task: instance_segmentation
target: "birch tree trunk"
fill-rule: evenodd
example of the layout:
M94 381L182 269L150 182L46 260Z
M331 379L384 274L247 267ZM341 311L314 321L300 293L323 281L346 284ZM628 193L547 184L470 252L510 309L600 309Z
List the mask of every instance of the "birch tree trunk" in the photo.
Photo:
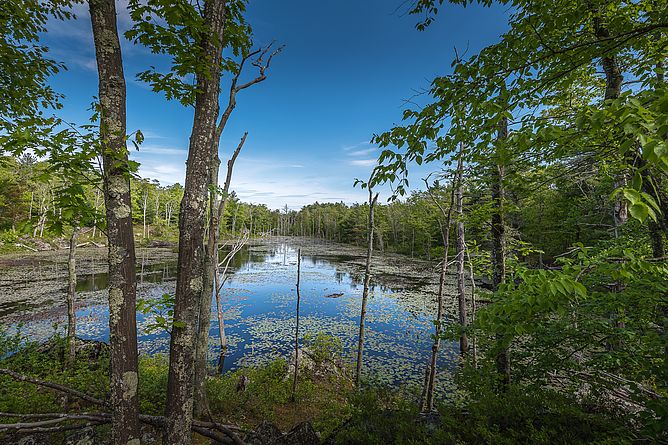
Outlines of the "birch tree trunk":
M78 237L80 229L75 226L70 237L69 243L68 264L68 284L67 303L68 315L67 338L67 362L68 366L72 366L75 360L76 350L76 316L75 311L76 289L77 280L76 271L76 253Z
M374 227L374 208L379 194L373 195L371 186L369 184L369 213L368 222L367 245L367 251L362 299L362 305L360 318L357 356L355 380L356 386L359 386L361 374L363 354L363 347L365 331L365 326L364 326L367 308L371 274L370 270L373 247Z
M502 163L498 162L492 169L491 179L492 181L491 192L491 196L493 204L493 212L491 218L492 258L492 279L493 291L498 291L499 287L505 280L506 271L505 252L505 213L504 206L505 194L504 183L505 169ZM510 366L508 350L504 345L497 351L496 362L497 371L501 377L501 382L506 386L510 381ZM499 125L498 139L501 143L506 140L508 136L508 122L507 118L503 118ZM504 339L497 336L497 340L502 343Z
M147 208L148 192L145 192L143 196L143 219L142 217L143 224L143 238L147 238L147 233L146 218Z
M424 395L424 400L421 404L424 411L429 413L433 408L433 399L437 366L437 361L441 338L444 307L444 290L449 258L449 247L450 231L452 220L452 211L454 203L455 182L453 181L449 204L447 212L432 193L427 183L427 190L435 204L438 206L445 220L445 225L440 226L444 250L439 279L439 285L437 297L437 315L435 327L435 338L432 347L430 363L427 371L426 384Z
M204 235L206 227L207 199L207 189L210 179L212 151L215 146L216 127L219 110L220 75L221 71L223 33L226 13L226 2L222 0L205 1L204 20L209 32L203 43L204 54L210 62L207 73L198 73L194 121L190 140L184 191L179 218L179 250L174 311L170 345L170 363L168 380L166 414L167 422L164 440L164 445L182 445L190 443L194 398L195 341L200 299L203 288L204 258Z
M460 337L460 355L465 356L468 351L468 339L465 330L467 326L467 312L465 288L464 262L465 248L465 238L463 216L463 147L460 151L460 156L458 162L456 180L456 191L457 231L457 270L459 323L460 327L463 331Z
M89 4L99 77L100 133L104 174L103 179L107 224L109 276L109 318L111 357L111 378L110 385L112 416L112 444L117 445L136 445L140 443L139 425L137 337L136 328L136 293L135 250L131 216L130 177L126 144L126 91L121 51L117 30L115 0L90 0Z

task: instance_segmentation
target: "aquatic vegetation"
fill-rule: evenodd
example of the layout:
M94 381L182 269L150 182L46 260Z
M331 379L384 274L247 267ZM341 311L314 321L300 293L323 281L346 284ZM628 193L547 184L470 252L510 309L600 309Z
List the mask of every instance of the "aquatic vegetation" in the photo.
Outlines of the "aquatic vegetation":
M224 371L266 364L281 358L288 359L293 350L296 268L296 248L300 247L303 253L301 342L324 335L338 340L345 362L352 362L357 333L364 252L352 246L317 243L301 239L289 243L268 240L248 246L239 254L230 278L222 291L224 315L229 344ZM365 346L367 364L364 378L366 382L383 385L401 384L408 388L418 388L421 384L432 340L437 275L433 264L386 253L375 257L368 312L368 337ZM44 288L50 290L52 302L19 314L12 313L13 320L25 320L24 334L34 341L44 341L55 333L64 333L64 295L60 299L65 277L57 253L49 252L46 258L10 267L9 276L22 277L41 266ZM157 275L160 279L146 279L138 287L139 301L157 301L174 292L174 283L169 272L176 255L170 249L141 249L138 254L138 273ZM92 286L79 292L77 336L85 339L108 340L106 293ZM168 307L162 311L143 309L137 318L140 353L148 357L168 351L169 337L165 324ZM81 277L104 276L105 264L98 249L82 249ZM212 316L209 360L213 367L219 354L217 318ZM440 365L443 371L451 371L457 359L451 344L443 349ZM440 372L440 393L449 392L453 386L449 372ZM447 298L447 312L453 316L455 299ZM454 296L454 281L450 279L446 292ZM4 289L18 286L12 281ZM33 293L40 292L33 286L29 286ZM98 278L89 281L98 284Z

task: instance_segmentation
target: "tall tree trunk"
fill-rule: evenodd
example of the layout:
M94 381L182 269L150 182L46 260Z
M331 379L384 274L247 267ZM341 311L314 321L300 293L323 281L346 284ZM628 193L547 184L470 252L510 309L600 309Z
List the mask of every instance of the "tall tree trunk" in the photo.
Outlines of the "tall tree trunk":
M492 280L493 290L496 292L505 280L506 271L505 252L505 211L504 206L505 194L504 183L505 169L502 163L500 162L492 168L492 182L491 191L493 206L493 212L491 218L492 258ZM497 336L497 340L501 345L496 357L496 368L501 377L501 382L506 386L510 381L510 364L508 348L504 345L504 339ZM499 141L503 143L508 138L508 122L507 118L503 118L500 123L498 137Z
M466 251L469 264L469 274L471 289L471 323L475 323L476 311L477 311L476 298L476 287L474 273L474 268L471 256L468 247L466 247ZM474 368L477 368L477 345L476 336L474 335L471 342L472 358L472 363Z
M72 231L69 242L68 265L68 284L67 303L68 315L67 338L67 362L68 366L72 366L75 360L76 350L76 316L75 311L76 289L77 280L76 271L76 253L79 231L79 227L75 226Z
M214 287L217 291L216 279L218 260L218 243L220 235L220 225L228 199L234 164L245 142L248 133L246 132L227 164L227 170L222 199L218 197L217 192L210 192L210 201L209 235L206 246L202 293L200 297L199 318L196 347L195 386L195 416L201 416L209 412L206 390L207 359L212 301ZM218 141L216 141L214 150L210 186L218 186L218 177L220 161L218 154Z
M215 298L217 310L218 327L219 331L220 352L218 362L218 369L221 374L224 370L224 365L228 347L228 341L225 332L224 316L223 316L221 292L221 284L217 268L214 281L215 283Z
M147 238L146 216L147 208L148 193L145 193L143 197L143 220L142 218L143 224L143 238Z
M217 207L219 202L218 193L213 187L217 187L220 161L218 154L218 144L214 143L215 147L210 174L209 189L210 187L208 236L205 253L203 271L203 282L199 305L198 326L195 348L194 393L194 417L210 416L208 400L206 389L206 380L208 365L208 343L210 326L211 308L214 286L214 276L216 272L218 243L219 223L217 215Z
M94 211L95 211L93 223L92 238L94 240L96 236L96 232L98 223L97 216L97 212L99 205L99 201L100 195L99 190L96 190L95 194L95 198Z
M194 390L195 341L200 298L203 288L204 258L204 235L206 227L207 201L207 188L210 180L211 152L215 146L216 128L219 109L220 76L221 68L223 34L226 12L226 2L222 0L205 1L204 21L209 32L203 43L203 54L208 60L207 73L198 73L194 121L190 140L184 191L179 218L179 250L174 311L170 345L170 362L167 393L166 417L167 422L164 440L164 445L182 445L190 443L193 414Z
M100 131L104 174L103 178L107 225L109 274L109 318L111 357L111 379L110 384L112 415L112 444L117 445L136 445L140 443L139 425L138 372L136 316L136 289L135 250L132 224L128 154L125 141L126 131L126 91L121 51L117 30L115 0L90 0L89 4L99 77Z
M296 316L295 346L294 374L292 387L291 398L292 402L295 402L295 397L298 378L299 368L299 327L300 305L300 285L301 263L301 249L298 249L297 268L297 272L296 293L297 297Z
M617 58L614 54L606 54L601 57L601 62L605 76L605 87L604 100L613 100L620 97L623 78L622 71ZM616 198L614 205L613 214L615 233L616 238L619 234L618 231L620 226L624 225L628 219L628 208L626 200L621 195ZM610 38L610 34L601 17L600 12L591 2L588 7L593 10L594 14L593 21L593 29L596 39L603 40ZM625 186L628 181L628 171L626 169L616 178L615 185L617 187ZM625 155L625 161L632 166L634 155Z
M370 268L373 249L374 223L374 208L379 194L373 194L372 187L368 184L369 192L369 208L367 236L367 252L365 266L365 271L363 288L361 313L360 318L357 356L355 380L355 384L359 386L361 374L363 354L363 347L365 331L365 320L367 308L371 274Z
M437 298L437 314L435 328L434 342L432 346L430 362L426 373L424 399L421 403L421 408L426 412L430 412L433 408L433 399L434 395L438 353L440 348L444 309L444 299L445 283L449 259L450 235L450 230L452 223L452 213L454 202L455 184L456 180L452 182L449 206L447 212L445 210L431 190L425 179L427 190L435 204L438 206L445 220L444 226L439 220L440 228L444 250L439 279L439 284Z
M665 250L664 235L668 237L668 197L664 190L661 172L654 174L643 157L639 149L636 155L636 165L642 177L642 187L644 192L652 196L661 209L661 214L657 216L657 222L648 217L648 229L654 258L661 258L665 256ZM665 80L663 72L663 62L657 62L656 73L658 87L663 87ZM663 137L668 139L668 132Z
M465 288L464 262L465 250L465 238L463 216L463 146L460 150L460 155L457 168L456 193L455 199L456 203L457 221L456 225L457 229L457 272L458 294L458 315L460 327L463 331L460 335L460 354L464 357L467 353L469 348L468 343L468 338L465 330L467 326L467 312Z

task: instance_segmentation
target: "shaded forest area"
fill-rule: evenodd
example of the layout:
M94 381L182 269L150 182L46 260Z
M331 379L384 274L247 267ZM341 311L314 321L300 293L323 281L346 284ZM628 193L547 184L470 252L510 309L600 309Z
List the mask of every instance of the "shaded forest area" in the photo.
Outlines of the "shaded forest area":
M315 203L296 211L240 202L232 190L233 168L248 132L225 164L219 157L220 139L243 91L267 80L272 58L281 56L281 45L257 46L245 17L246 1L130 0L129 9L133 25L124 37L170 61L168 73L149 68L137 76L157 93L195 110L184 185L166 186L139 177L127 147L141 148L143 134L127 130L125 76L114 0L88 1L100 87L89 125L74 126L58 118L62 98L48 81L62 69L39 40L49 21L72 19L70 0L11 1L0 3L0 60L3 74L0 78L0 234L3 250L38 250L45 240L68 245L68 333L41 346L3 329L0 338L0 439L12 444L28 434L50 443L72 443L82 437L116 445L214 443L667 443L668 263L668 94L664 72L667 53L668 5L665 0L639 1L416 0L402 5L421 33L448 7L501 4L511 9L507 33L474 55L456 50L450 74L436 77L421 95L426 103L407 106L398 125L372 138L382 151L368 179L354 183L368 192L367 204ZM302 338L299 329L301 251L297 258L295 347L293 357L223 375L208 371L212 305L226 279L230 256L253 238L272 236L309 237L366 248L355 359L343 365L347 372L333 372L327 363L341 362L342 351L330 337ZM364 352L368 300L373 298L374 257L390 252L430 261L439 289L423 297L433 306L433 345L420 388L371 385ZM167 240L179 249L175 291L159 302L171 346L165 356L139 357L137 343L137 291L135 245ZM76 248L87 241L108 245L109 343L90 347L75 336ZM456 385L440 396L437 373L451 372ZM417 165L433 167L433 173L421 179L412 173ZM455 348L458 357L444 366L443 351ZM219 246L232 243L232 252L224 255Z

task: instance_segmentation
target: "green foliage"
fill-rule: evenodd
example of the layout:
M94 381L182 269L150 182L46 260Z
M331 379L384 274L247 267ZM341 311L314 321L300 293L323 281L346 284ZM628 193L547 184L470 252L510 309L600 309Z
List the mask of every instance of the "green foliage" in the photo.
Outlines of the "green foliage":
M199 3L188 0L171 1L159 0L140 1L132 0L128 3L134 27L125 33L127 38L148 48L154 53L168 55L171 59L170 71L164 74L153 67L138 74L138 79L149 84L155 92L163 92L168 100L177 99L185 106L193 105L197 91L196 86L192 81L193 77L210 77L211 62L204 56L205 50L204 45L211 40L204 18L204 13ZM243 17L246 7L246 0L228 1L225 29L225 42L215 42L225 48L230 48L235 56L248 53L252 44L251 40L252 30ZM239 67L232 57L223 60L223 70L236 73Z
M10 336L4 326L0 325L0 357L4 357L18 350L21 345L25 340L21 331L22 325L17 326L17 329L15 333Z
M290 398L292 381L285 378L287 374L287 361L280 359L269 363L266 367L258 368L244 368L229 374L223 379L208 382L208 390L212 396L209 401L212 409L225 415L230 415L236 412L242 412L253 417L273 420L274 416L273 406L277 404L287 404ZM245 391L237 393L237 386L241 376L247 377L250 381Z
M62 64L53 60L48 57L48 48L39 42L39 34L45 32L48 19L53 18L63 20L71 18L72 14L66 9L72 4L71 0L8 0L0 3L0 27L3 31L0 35L0 70L3 74L0 78L0 133L11 133L21 128L25 129L50 123L44 118L43 110L49 108L58 108L60 96L48 84L49 77L65 68Z
M137 311L149 316L150 320L146 325L146 332L150 333L160 330L171 332L172 326L182 327L182 322L174 322L173 318L174 310L174 295L170 294L164 294L160 297L139 299L137 302Z
M65 363L66 339L57 335L44 345L31 343L23 344L19 350L14 349L12 355L0 361L0 366L11 369L17 372L70 387L99 398L104 399L108 390L109 358L108 354L103 348L98 356L90 357L80 353L72 367L66 368ZM25 413L48 412L57 412L61 410L61 394L47 391L37 385L17 381L5 376L0 376L0 410L4 412ZM73 401L72 408L76 408L81 401Z
M577 403L554 392L547 391L527 394L522 388L511 387L500 396L489 390L483 394L478 390L477 398L466 401L462 405L443 404L438 407L438 415L419 416L417 406L385 391L375 390L364 391L352 397L353 415L347 426L336 435L336 443L347 444L515 444L631 444L633 438L628 429L613 417L602 413L585 412Z
M152 357L141 357L139 364L139 389L140 411L145 414L154 415L163 415L166 402L166 391L168 380L168 369L169 365L167 356L158 354Z
M374 141L386 148L380 155L375 177L378 182L394 182L397 195L405 195L408 184L408 169L411 163L450 161L460 142L470 147L467 160L481 172L492 163L511 164L517 173L539 161L547 163L568 162L579 156L588 164L603 162L615 167L606 173L615 178L624 170L665 169L666 97L661 65L665 57L665 33L655 32L665 20L666 2L641 1L630 4L621 1L605 2L571 2L560 0L537 2L517 0L497 2L513 6L509 29L499 41L465 60L458 58L453 62L453 75L435 78L430 91L435 101L417 110L406 110L403 116L405 123L375 137ZM603 81L596 75L602 54L625 66L623 76L638 86L610 100L601 101ZM421 0L414 5L413 13L427 15L423 27L432 21L441 1ZM650 213L651 203L643 200L634 203L633 217L643 220ZM503 142L497 139L497 130L504 119L511 119L512 130L509 139ZM648 167L629 160L641 155ZM492 1L478 1L488 7ZM636 154L636 140L641 147ZM465 4L469 1L451 1Z
M309 352L309 358L314 361L316 368L320 368L325 363L341 356L343 352L343 346L340 338L320 332L315 335L308 333L306 334L303 340L305 349L306 347Z

